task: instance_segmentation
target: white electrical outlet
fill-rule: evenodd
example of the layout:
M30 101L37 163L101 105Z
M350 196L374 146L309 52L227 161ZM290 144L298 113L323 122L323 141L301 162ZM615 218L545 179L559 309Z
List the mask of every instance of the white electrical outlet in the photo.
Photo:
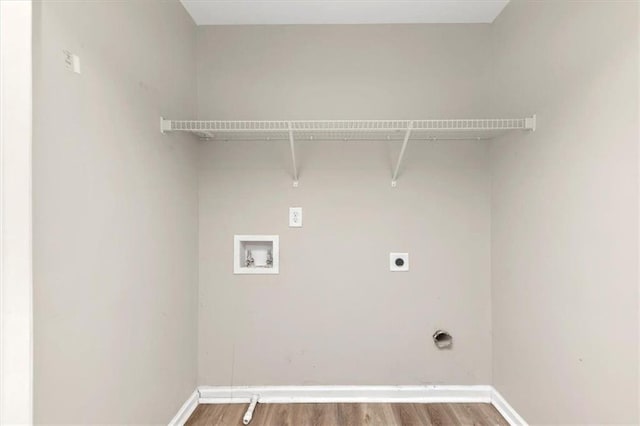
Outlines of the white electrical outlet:
M409 253L390 253L390 271L394 272L409 271Z
M289 226L292 227L302 227L302 208L300 207L291 207L289 210Z

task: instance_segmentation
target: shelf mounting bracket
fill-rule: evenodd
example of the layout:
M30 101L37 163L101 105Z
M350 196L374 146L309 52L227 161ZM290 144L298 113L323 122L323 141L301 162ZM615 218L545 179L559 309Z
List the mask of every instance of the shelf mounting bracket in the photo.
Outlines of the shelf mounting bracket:
M161 115L160 120L160 131L162 134L166 134L167 131L171 131L172 129L171 120L168 120L164 119Z
M397 163L392 177L391 186L396 188L397 184L397 179L398 175L409 140L412 132L413 126L413 121L409 122L407 130L406 130L403 142Z
M537 116L534 114L533 116L525 118L525 129L527 130L534 131L536 130L536 126Z
M288 121L288 126L289 140L292 159L293 169L293 187L298 187L298 172L295 153L295 145L293 131L292 123Z

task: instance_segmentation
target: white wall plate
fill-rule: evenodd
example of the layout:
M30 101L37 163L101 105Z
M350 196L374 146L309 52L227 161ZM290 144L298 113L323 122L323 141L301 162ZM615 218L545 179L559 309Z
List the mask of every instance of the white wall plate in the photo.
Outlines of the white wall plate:
M409 253L390 253L390 271L397 272L405 271L409 271Z
M302 208L300 207L293 207L289 208L289 227L302 227Z

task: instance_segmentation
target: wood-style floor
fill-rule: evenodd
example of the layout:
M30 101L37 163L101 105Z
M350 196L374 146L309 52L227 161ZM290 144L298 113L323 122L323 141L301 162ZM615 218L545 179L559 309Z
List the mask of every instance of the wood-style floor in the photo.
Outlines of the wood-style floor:
M433 404L414 404L408 403L346 404L325 403L321 404L257 404L250 426L353 426L366 425L387 426L450 425L509 425L492 405L479 403ZM249 404L200 404L185 425L219 425L229 426L242 425L242 418Z

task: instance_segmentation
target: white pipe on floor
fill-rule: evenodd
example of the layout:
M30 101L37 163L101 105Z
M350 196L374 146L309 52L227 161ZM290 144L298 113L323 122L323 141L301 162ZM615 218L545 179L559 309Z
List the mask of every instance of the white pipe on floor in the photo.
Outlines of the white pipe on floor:
M253 395L250 400L250 404L243 418L243 425L247 425L251 422L253 414L254 411L258 401L258 395Z

